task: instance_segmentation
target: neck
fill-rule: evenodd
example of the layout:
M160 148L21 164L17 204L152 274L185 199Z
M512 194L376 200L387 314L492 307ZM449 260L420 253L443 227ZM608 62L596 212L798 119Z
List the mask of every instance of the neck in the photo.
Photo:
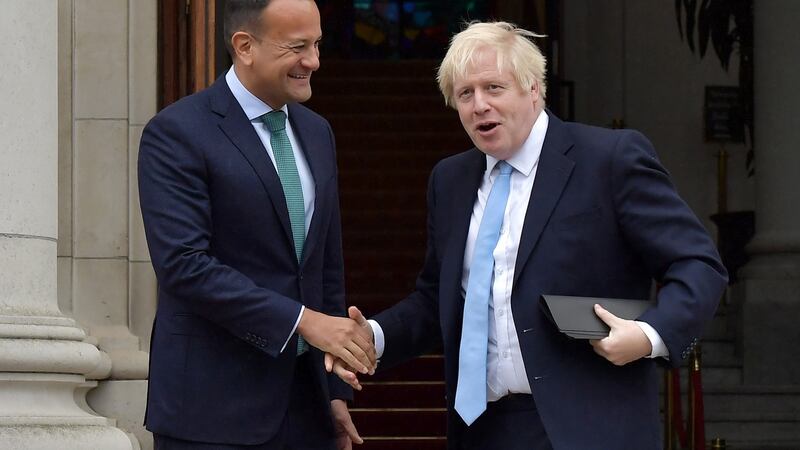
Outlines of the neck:
M276 105L265 97L260 91L259 83L257 82L257 78L249 68L249 67L242 64L238 61L234 61L233 68L238 79L247 90L275 110L282 108L284 104Z

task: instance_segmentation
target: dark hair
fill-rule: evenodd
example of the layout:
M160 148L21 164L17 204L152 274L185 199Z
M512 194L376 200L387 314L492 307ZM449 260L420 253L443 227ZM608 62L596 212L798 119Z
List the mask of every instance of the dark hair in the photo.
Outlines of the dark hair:
M254 32L258 30L260 16L264 8L268 6L271 0L226 0L225 3L223 25L223 33L226 47L232 59L236 57L231 42L232 35L237 32L244 30L250 32Z

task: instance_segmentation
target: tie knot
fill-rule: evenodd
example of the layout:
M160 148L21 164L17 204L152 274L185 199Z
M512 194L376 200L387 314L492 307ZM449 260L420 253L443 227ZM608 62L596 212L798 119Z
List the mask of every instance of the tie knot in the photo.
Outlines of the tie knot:
M513 172L513 167L505 161L502 160L497 163L497 166L499 170L500 175L509 175Z
M284 111L280 110L274 110L270 112L261 116L261 119L265 125L266 125L270 132L274 132L279 131L285 129L286 115Z

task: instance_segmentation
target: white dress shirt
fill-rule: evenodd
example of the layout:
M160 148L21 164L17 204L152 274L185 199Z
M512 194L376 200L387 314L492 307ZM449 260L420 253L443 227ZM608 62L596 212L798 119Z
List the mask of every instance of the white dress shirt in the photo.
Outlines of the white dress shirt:
M275 157L271 145L271 133L259 117L272 111L271 107L246 89L237 76L232 66L225 75L226 82L236 100L242 108L266 150L277 172ZM305 216L305 231L307 236L313 214L315 203L315 182L304 154L292 129L289 119L289 108L285 105L280 109L287 114L286 127L286 132L292 147L303 193ZM305 308L303 305L294 326L282 348L281 353L296 330Z
M510 393L531 393L511 307L511 298L516 260L527 210L549 121L546 112L542 111L533 125L531 132L519 151L505 161L513 167L511 176L511 187L498 242L493 252L495 263L489 305L489 322L487 366L487 401L495 401ZM498 171L496 158L486 155L487 167L480 184L470 221L470 225L464 252L461 294L465 296L475 243L486 203ZM636 321L652 343L653 352L647 357L668 356L665 344L656 331L648 324ZM370 320L373 329L378 357L382 356L385 346L384 336L379 324L375 320Z

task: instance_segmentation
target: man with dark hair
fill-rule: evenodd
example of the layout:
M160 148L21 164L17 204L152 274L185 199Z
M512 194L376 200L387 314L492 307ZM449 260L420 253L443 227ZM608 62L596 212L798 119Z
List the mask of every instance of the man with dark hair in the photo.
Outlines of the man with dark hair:
M341 449L361 440L350 419L345 401L353 396L350 387L324 371L322 354L328 351L364 373L373 371L376 357L368 335L345 312L340 219L334 141L330 126L324 119L298 103L311 97L310 76L319 67L320 15L313 0L226 1L225 35L234 66L209 88L170 105L149 122L142 135L139 158L139 188L146 235L159 285L159 303L153 329L146 427L154 433L156 449Z

